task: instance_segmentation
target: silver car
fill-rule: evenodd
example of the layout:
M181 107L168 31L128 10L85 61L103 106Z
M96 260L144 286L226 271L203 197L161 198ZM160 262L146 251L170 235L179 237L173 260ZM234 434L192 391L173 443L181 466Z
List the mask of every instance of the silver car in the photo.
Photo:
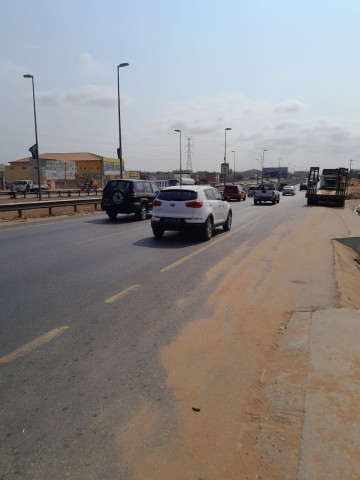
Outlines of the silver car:
M295 187L293 186L284 186L282 192L282 194L283 196L288 195L295 195L296 191Z

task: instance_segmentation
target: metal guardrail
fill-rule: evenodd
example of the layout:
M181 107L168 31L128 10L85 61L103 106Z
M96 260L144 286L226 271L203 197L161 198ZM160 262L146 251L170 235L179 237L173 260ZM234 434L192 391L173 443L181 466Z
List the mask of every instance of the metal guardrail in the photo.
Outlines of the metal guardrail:
M77 212L77 207L80 205L94 205L95 210L98 210L98 206L101 202L101 198L79 198L75 199L53 200L38 201L34 202L14 203L0 204L0 212L18 211L18 217L22 218L24 210L30 210L47 208L49 212L49 216L53 215L52 209L58 207L63 207L74 206L74 212Z
M96 196L102 193L102 189L85 189L87 190L79 189L50 189L48 190L42 190L41 192L43 197L46 196L50 198L55 195L59 197L65 196L70 197L74 195L81 196L81 195L86 196L94 195ZM38 197L38 192L25 191L21 192L16 192L8 190L3 190L5 191L0 191L0 196L7 196L11 198L17 198L17 196L25 198L28 196L34 197Z

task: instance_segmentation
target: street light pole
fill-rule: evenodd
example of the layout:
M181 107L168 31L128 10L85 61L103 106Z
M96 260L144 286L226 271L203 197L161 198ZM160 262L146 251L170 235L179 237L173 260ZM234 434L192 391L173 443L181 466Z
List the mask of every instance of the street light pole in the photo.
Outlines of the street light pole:
M39 150L38 139L37 130L36 109L35 99L34 78L31 74L26 74L22 76L25 78L31 78L32 82L33 99L34 121L35 128L36 154L37 167L38 187L38 198L40 202L42 200L41 187L41 176L40 169Z
M179 129L175 129L174 131L179 133L180 135L180 171L180 186L182 186L182 155L181 142L182 144L181 137L182 131Z
M120 177L122 180L123 176L123 170L122 149L121 128L120 103L120 90L119 73L119 69L122 67L130 66L129 65L128 63L122 63L117 66L117 77L118 97L118 116L119 136L119 147L117 151L119 161L120 165Z
M232 151L232 152L234 155L234 176L233 174L234 178L234 183L236 181L235 168L235 155L236 151Z
M282 159L283 158L279 158L278 163L278 182L280 185L280 180L281 176L280 173L280 169L281 167L280 162Z
M264 161L264 155L267 150L268 149L264 149L262 153L262 163L261 178L261 182L263 182L263 177Z
M225 146L224 157L224 161L225 165L227 163L226 160L227 155L226 142L227 131L229 131L233 129L228 127L226 128L225 129ZM224 186L225 188L225 183L226 175L224 172Z
M226 163L226 132L232 130L232 128L228 128L230 127L226 128L225 129L225 146L224 159L224 163Z

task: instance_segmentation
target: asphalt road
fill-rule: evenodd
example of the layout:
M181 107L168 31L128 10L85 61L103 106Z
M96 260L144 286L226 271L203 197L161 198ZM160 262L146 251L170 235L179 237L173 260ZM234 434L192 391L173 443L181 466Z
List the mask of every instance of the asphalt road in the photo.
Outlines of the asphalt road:
M210 308L203 302L220 279L216 276L212 282L203 282L208 271L244 242L243 258L277 226L285 225L295 215L300 219L306 210L305 192L298 192L295 197L281 197L279 205L253 205L251 198L242 203L232 202L233 224L231 232L223 232L220 227L210 242L202 242L198 237L187 234L167 232L161 241L153 237L149 221L137 222L130 216L121 216L115 221L109 221L103 213L4 226L0 227L1 292L0 309L0 479L60 480L66 478L86 480L97 479L108 480L132 478L129 466L119 461L118 432L144 399L166 411L175 400L166 385L166 375L159 361L159 353L162 347L173 340L190 320Z

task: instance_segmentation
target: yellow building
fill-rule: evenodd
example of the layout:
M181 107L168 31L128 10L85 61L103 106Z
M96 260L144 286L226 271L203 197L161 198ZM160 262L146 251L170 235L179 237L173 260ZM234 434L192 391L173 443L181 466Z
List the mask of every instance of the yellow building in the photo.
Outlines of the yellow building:
M105 185L106 181L110 179L119 177L120 173L119 159L104 157L87 152L82 152L78 153L49 153L39 154L41 184L48 184L50 189L63 188L81 188L96 185L100 188ZM5 166L5 178L10 184L17 180L23 180L28 179L37 183L38 178L37 167L37 160L30 157L25 158L9 162L10 166ZM123 174L124 178L140 178L140 172L124 170Z

